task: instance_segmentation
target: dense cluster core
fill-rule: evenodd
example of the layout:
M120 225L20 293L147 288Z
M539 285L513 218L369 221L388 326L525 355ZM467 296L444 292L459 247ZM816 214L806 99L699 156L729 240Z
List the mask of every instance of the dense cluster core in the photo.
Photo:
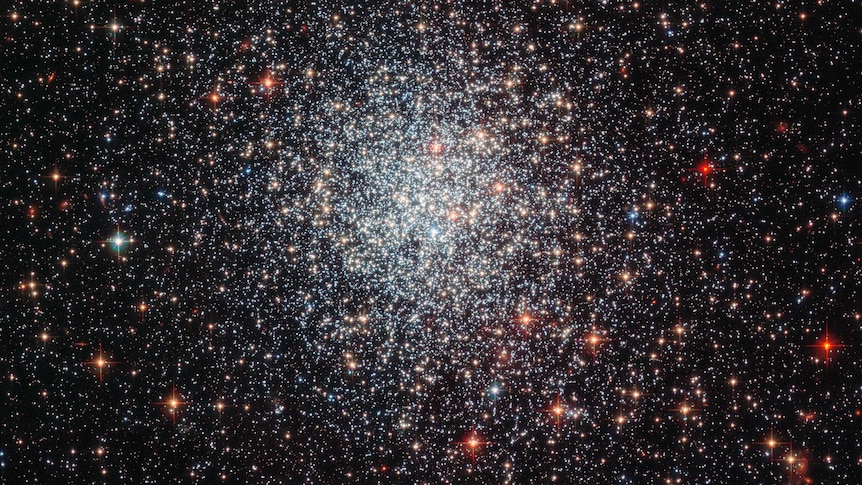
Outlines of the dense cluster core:
M853 483L862 475L862 234L859 198L862 194L862 5L837 1L461 1L27 1L1 6L0 130L2 227L0 253L0 483L586 483L590 484Z

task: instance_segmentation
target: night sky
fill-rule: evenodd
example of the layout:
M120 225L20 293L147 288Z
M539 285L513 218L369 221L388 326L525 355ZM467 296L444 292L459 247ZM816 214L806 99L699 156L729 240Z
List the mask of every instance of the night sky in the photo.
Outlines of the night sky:
M862 475L862 3L848 1L544 1L163 1L31 0L0 5L0 379L0 483L317 483L854 484Z

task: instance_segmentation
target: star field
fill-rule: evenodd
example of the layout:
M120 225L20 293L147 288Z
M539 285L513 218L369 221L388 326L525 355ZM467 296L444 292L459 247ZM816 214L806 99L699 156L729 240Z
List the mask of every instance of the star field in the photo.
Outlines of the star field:
M616 484L807 483L853 484L862 476L862 229L860 221L862 130L862 7L854 2L411 1L43 1L10 2L1 8L0 114L2 241L0 248L0 483L612 483Z

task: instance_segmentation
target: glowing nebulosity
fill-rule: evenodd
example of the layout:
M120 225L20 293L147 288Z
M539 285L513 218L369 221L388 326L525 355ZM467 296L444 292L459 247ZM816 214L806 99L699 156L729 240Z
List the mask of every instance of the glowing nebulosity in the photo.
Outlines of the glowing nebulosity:
M4 10L6 69L1 77L4 212L0 345L5 401L0 422L0 481L262 483L850 483L860 472L860 361L854 354L860 331L859 116L862 90L853 60L862 57L862 11L850 4L630 2L256 2L206 2L17 2Z

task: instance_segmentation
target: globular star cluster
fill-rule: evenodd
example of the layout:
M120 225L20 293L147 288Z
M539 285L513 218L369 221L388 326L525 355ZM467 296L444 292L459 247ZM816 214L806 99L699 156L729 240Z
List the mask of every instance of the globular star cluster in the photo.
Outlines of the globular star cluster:
M0 481L7 483L857 483L862 473L862 291L860 211L862 147L862 7L853 1L474 1L33 1L3 5L0 86L3 213L0 314Z

